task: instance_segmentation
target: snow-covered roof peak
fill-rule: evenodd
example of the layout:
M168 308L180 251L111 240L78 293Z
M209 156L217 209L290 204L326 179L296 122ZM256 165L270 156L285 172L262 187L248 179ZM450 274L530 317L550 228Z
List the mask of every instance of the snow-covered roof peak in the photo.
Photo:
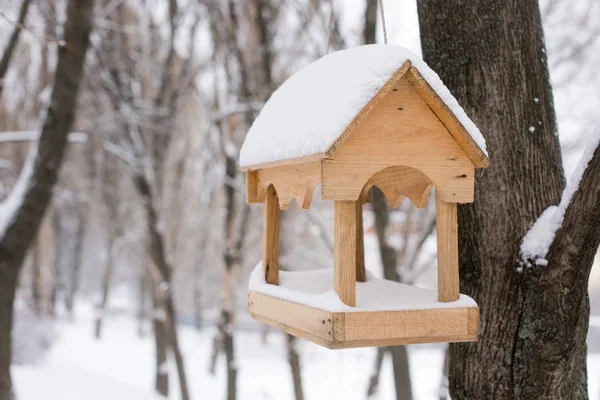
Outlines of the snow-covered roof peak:
M483 154L487 155L483 136L439 78L417 55L403 47L391 45L366 45L332 53L306 66L283 83L271 96L252 125L242 146L240 154L240 166L244 168L262 164L326 153L355 117L404 63L410 61L466 130Z

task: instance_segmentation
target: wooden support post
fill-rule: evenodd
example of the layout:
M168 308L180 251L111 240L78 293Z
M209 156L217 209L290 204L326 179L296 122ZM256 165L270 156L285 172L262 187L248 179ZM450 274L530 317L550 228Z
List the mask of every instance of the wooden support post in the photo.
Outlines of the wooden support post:
M458 300L460 295L459 288L458 246L457 207L457 203L449 203L443 202L438 192L436 192L436 215L438 274L438 301L443 302L449 302Z
M356 292L357 260L357 217L358 213L357 208L359 203L356 201L334 201L334 288L342 302L349 306L356 306L356 301L355 297Z
M357 229L356 250L356 282L365 282L366 280L365 262L364 249L364 241L363 218L363 212L362 205L363 203L359 197L357 202L356 209L356 225Z
M279 243L280 213L279 202L277 194L272 184L267 190L264 201L263 228L263 267L265 275L265 279L267 283L277 285L279 284Z

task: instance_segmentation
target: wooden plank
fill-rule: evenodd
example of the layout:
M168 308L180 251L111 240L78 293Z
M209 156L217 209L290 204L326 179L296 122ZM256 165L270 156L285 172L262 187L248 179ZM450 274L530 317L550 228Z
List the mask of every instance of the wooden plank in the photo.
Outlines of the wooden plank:
M263 227L263 266L265 275L265 279L267 283L279 285L279 249L280 213L278 196L273 186L269 185L264 200Z
M458 255L458 237L457 214L457 207L456 203L447 203L442 200L440 196L436 192L436 223L437 237L438 281L438 301L445 302L456 301L459 297L459 278Z
M326 311L278 298L254 291L248 291L248 308L249 312L274 321L279 324L294 328L301 331L322 339L333 340L333 316L331 312Z
M258 198L262 198L270 184L274 186L278 195L281 209L287 209L295 198L301 209L308 209L311 202L315 187L321 179L321 165L320 161L313 161L308 163L282 166L258 170L257 175Z
M435 114L446 127L450 133L472 161L477 168L484 168L489 166L489 160L460 122L458 120L454 114L431 87L415 67L411 67L406 75L406 79L409 81Z
M243 172L254 170L266 169L284 166L302 164L309 163L315 161L319 161L326 157L326 153L315 153L307 156L288 159L280 160L272 162L252 165L241 168L239 169Z
M334 201L334 288L343 303L349 306L355 306L356 302L355 298L357 263L357 216L358 214L356 201Z
M382 347L406 345L413 344L463 342L471 342L477 340L477 336L469 334L470 335L448 336L444 336L436 337L432 336L424 337L402 338L367 340L354 340L338 342L333 341L333 342L323 344L316 343L333 350L366 347Z
M425 343L473 341L477 339L479 315L479 309L475 307L445 308L413 310L379 311L375 312L331 312L289 301L251 290L248 295L248 308L252 317L293 335L306 339L323 346L334 349L373 346L386 346Z
M376 94L363 108L345 129L335 142L331 146L326 153L326 157L332 157L338 149L344 142L367 118L371 112L375 110L381 101L386 98L388 94L394 90L396 85L410 68L412 64L408 59L400 67L381 88Z
M258 197L257 175L256 171L246 171L246 199L247 203L257 203L261 202Z
M351 312L345 313L345 341L368 340L385 340L395 338L417 338L440 337L453 337L469 335L469 308L443 308L441 309L429 309L394 311L362 312Z
M363 213L362 201L360 198L356 203L356 239L356 282L365 282L366 280L364 245Z
M303 339L307 340L330 349L336 348L334 342L312 334L311 333L298 328L283 324L274 319L268 318L258 314L250 313L253 318L259 321L269 325L286 333L297 337Z
M333 200L357 200L370 177L389 167L398 166L410 167L423 173L431 180L446 202L468 203L473 201L474 185L474 164L452 135L406 78L401 78L395 86L366 117L362 123L344 141L329 158L322 160L322 198Z

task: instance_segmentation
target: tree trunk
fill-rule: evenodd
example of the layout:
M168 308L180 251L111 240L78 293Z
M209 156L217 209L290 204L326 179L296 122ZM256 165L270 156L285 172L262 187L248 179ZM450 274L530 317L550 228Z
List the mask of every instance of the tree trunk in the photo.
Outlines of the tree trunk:
M169 391L169 373L167 357L168 349L167 335L165 319L166 319L164 305L159 297L159 291L158 284L154 284L155 288L153 292L153 300L152 321L155 345L155 390L162 396L168 397Z
M112 279L114 267L114 251L115 243L114 236L110 235L108 247L107 256L102 282L102 295L100 302L97 306L97 312L95 324L95 339L101 339L102 329L108 301L110 288L112 283Z
M369 380L367 391L367 398L369 399L375 396L378 391L379 391L380 377L381 370L385 353L385 348L379 347L377 349L375 363L374 367L373 372Z
M150 291L149 288L151 285L150 278L148 277L148 273L145 268L141 268L138 278L139 289L138 290L138 310L137 314L138 330L138 337L144 337L146 333L145 326L145 322L147 319L147 313L146 300Z
M79 287L79 283L81 267L83 251L83 246L85 230L85 218L83 215L83 210L79 209L84 205L78 202L75 205L76 209L75 213L77 226L75 236L74 234L75 245L72 256L71 268L68 272L69 276L68 291L65 298L65 306L68 313L73 317L73 311L77 293Z
M35 313L38 317L42 314L43 310L42 302L43 304L43 279L42 275L43 265L41 244L41 240L38 234L32 248L32 279L31 284L33 308Z
M197 263L194 267L194 285L193 294L194 318L195 326L198 331L201 331L203 324L202 296L201 271L201 267L204 263Z
M0 397L4 400L13 398L10 370L11 352L12 307L19 275L26 252L35 237L51 198L53 186L57 180L67 141L67 136L73 122L77 96L92 27L93 0L71 0L67 7L67 17L64 30L64 46L58 46L58 59L50 105L46 114L39 141L34 149L36 153L32 165L25 166L30 169L31 177L20 189L25 193L12 192L11 196L22 196L22 203L16 203L18 208L6 211L12 212L12 216L0 240ZM21 179L28 178L23 170Z
M303 400L304 398L302 382L301 375L301 370L299 354L296 348L297 342L297 338L291 335L286 334L287 341L287 345L288 361L289 362L293 380L294 391L295 395L295 400Z
M149 240L149 253L153 263L153 267L150 271L157 283L155 311L159 310L164 314L164 321L154 320L155 330L155 335L161 334L159 325L165 325L164 329L168 334L168 343L176 360L182 400L189 400L189 393L182 354L180 350L177 334L176 314L172 298L172 269L166 257L165 244L158 225L159 222L153 199L153 193L146 177L137 173L134 177L134 183L144 203ZM159 378L160 367L156 374ZM157 337L156 342L158 347L159 341ZM157 347L157 356L159 352Z
M450 345L450 390L452 399L529 399L540 398L587 399L586 352L585 341L588 323L587 279L598 243L597 224L600 219L597 201L598 185L591 183L596 172L591 166L567 210L563 227L558 232L547 256L548 266L523 267L520 257L520 245L523 237L545 208L559 203L564 185L562 166L538 2L534 0L480 1L457 5L441 0L424 0L417 3L425 61L435 70L485 135L492 165L476 174L475 204L459 206L459 252L462 290L477 300L481 311L480 334L477 342Z
M174 356L177 369L182 400L189 400L190 398L183 356L181 351L178 336L178 332L176 322L176 315L172 298L172 296L168 296L166 300L167 302L166 307L169 329L169 343Z

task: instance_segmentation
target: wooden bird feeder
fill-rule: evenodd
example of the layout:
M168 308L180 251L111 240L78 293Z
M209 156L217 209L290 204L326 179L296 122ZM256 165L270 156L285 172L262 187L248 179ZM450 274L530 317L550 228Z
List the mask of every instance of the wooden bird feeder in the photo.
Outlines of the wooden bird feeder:
M248 299L249 311L254 318L291 334L330 348L401 345L415 343L475 341L478 333L479 309L473 299L459 293L457 221L457 204L473 202L475 168L485 168L489 163L483 137L433 71L415 55L400 47L388 45L370 45L333 53L308 66L286 81L267 102L249 132L241 152L240 163L246 174L246 193L248 203L264 203L263 259L252 274ZM418 207L426 207L431 190L435 187L437 242L437 292L368 276L365 271L362 218L362 207L372 186L377 186L384 194L390 206L397 207L406 196ZM279 271L279 227L280 209L286 209L294 198L302 209L308 209L317 183L323 198L334 203L334 252L333 269L302 272Z

